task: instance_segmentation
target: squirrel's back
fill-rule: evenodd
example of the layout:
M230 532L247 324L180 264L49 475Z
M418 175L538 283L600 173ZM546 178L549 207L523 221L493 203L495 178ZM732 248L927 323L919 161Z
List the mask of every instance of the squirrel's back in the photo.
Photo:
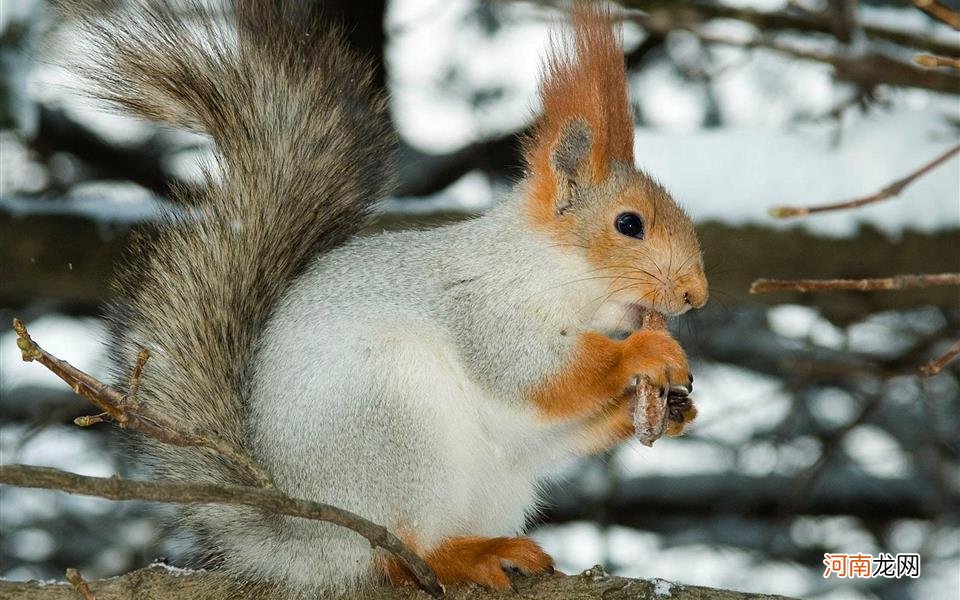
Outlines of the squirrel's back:
M87 3L67 3L68 14L81 24L95 56L81 66L98 96L135 115L210 135L215 145L215 158L199 187L179 190L180 212L165 219L137 245L119 282L121 302L114 316L120 333L114 351L119 364L128 364L142 345L152 357L142 376L139 398L171 417L251 452L244 421L257 339L279 298L312 257L337 246L365 225L373 204L384 195L390 180L390 137L383 98L370 86L370 67L346 47L328 18L320 22L315 3L236 1L225 7L201 1L171 2L139 0L94 13ZM159 478L223 484L254 484L249 474L210 452L143 440L143 453ZM184 520L200 527L214 556L221 550L218 531L200 509L187 509Z

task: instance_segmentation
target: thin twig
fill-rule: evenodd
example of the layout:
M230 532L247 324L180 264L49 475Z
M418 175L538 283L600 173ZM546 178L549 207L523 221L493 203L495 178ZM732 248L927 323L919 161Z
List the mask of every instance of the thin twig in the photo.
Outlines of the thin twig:
M136 360L132 369L127 393L124 399L124 403L128 405L136 402L136 397L139 391L139 386L143 368L150 356L149 351L142 347L139 352Z
M95 405L103 412L98 415L77 418L74 422L80 426L87 426L108 420L125 429L136 431L165 443L180 446L204 447L212 450L225 457L249 473L262 487L272 488L273 484L269 474L243 451L221 438L204 434L136 402L132 394L125 395L119 391L47 352L32 339L23 323L18 319L14 319L13 326L18 336L17 343L25 362L38 361L67 383L75 392ZM143 367L150 355L142 349L132 370L130 385L132 393L137 393Z
M78 593L84 600L96 600L96 598L89 586L77 569L69 568L65 570L67 579Z
M960 273L941 273L943 274L900 275L884 278L860 279L802 279L798 280L758 279L753 282L748 293L754 294L767 293L781 291L795 291L803 293L813 291L836 290L871 291L892 291L943 286L955 286L960 285Z
M853 208L881 201L899 194L914 181L946 161L960 151L960 143L906 176L888 185L878 192L864 197L837 203L813 206L778 206L770 209L769 214L774 217L781 218L788 218L805 216L814 213L843 209Z
M252 487L131 480L118 477L106 478L83 476L51 468L20 465L2 465L0 469L0 483L22 487L49 489L116 500L140 500L180 504L218 504L250 506L277 514L328 522L350 529L368 540L372 546L381 548L397 556L418 580L425 591L436 597L442 596L442 589L428 565L398 538L384 527L351 512L334 506L302 499L291 498L275 490Z
M937 0L914 0L914 4L921 10L938 20L948 25L956 30L960 30L960 12L951 9Z
M921 373L926 377L930 377L936 375L960 355L960 341L956 341L944 354L928 363L920 368Z
M960 69L960 58L950 57L925 53L923 54L918 54L913 57L913 62L925 68L931 68L946 67L956 69Z

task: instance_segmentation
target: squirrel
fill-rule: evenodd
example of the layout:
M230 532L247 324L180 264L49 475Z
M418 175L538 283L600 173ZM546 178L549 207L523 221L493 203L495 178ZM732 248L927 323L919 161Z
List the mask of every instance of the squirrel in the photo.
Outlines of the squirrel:
M429 230L360 235L391 186L391 137L385 97L371 86L371 68L313 8L290 3L236 0L226 13L208 3L139 0L95 16L88 10L75 10L96 55L83 69L99 96L133 115L209 135L217 152L200 185L176 192L181 208L137 242L120 281L113 355L128 358L143 346L153 357L140 378L138 400L241 448L263 466L283 493L348 509L392 530L428 563L444 585L471 583L508 589L507 567L532 575L552 571L553 559L521 532L540 501L539 483L560 461L610 448L634 433L630 387L642 376L663 390L693 383L685 353L668 331L640 328L645 310L676 316L706 303L708 291L699 242L690 218L658 182L634 166L632 122L621 43L609 7L581 1L572 7L572 36L552 36L539 90L541 113L523 145L526 173L510 192L481 217ZM414 583L402 564L352 532L330 524L270 515L245 507L193 504L179 514L184 525L197 532L202 551L238 581L273 585L304 595L357 591L369 585ZM250 475L212 451L142 440L139 450L157 479L253 486ZM687 402L683 422L696 412Z

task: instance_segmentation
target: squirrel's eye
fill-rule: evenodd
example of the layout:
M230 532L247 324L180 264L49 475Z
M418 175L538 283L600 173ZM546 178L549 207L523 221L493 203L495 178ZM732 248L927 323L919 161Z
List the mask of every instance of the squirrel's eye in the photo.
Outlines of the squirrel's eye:
M634 213L622 213L616 217L615 225L618 232L627 236L639 239L643 239L644 235L644 221L640 216Z

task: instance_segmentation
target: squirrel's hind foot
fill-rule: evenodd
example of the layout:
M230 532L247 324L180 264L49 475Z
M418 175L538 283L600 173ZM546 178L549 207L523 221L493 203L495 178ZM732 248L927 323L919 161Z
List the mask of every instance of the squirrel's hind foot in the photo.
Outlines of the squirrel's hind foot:
M435 548L427 552L424 559L434 571L442 585L452 585L474 583L501 590L512 589L512 584L504 569L513 568L528 576L553 572L553 560L532 539L517 537L454 537L443 541ZM406 585L415 583L411 575L395 558L390 558L385 569L388 579L392 585Z

